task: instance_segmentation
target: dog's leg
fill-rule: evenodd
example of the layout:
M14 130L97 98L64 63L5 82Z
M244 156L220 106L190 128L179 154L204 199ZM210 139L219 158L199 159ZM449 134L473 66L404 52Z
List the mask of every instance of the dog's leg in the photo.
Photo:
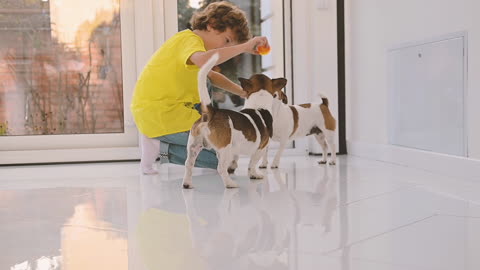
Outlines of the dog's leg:
M335 137L335 133L334 131L326 130L325 138L331 153L331 156L329 164L331 165L335 165L336 163L336 150Z
M259 149L261 150L257 150L251 157L248 168L248 171L250 179L263 179L264 176L263 175L258 173L256 169L256 167L265 150L266 149Z
M281 156L288 142L288 140L282 140L281 142L280 140L280 145L278 150L277 151L271 166L272 169L275 169L279 167L279 164Z
M320 162L319 160L319 164L326 164L327 162L328 151L328 147L324 133L320 133L320 134L315 135L315 137L318 143L321 145L323 153L322 154L322 158Z
M232 157L231 149L231 145L226 147L218 150L217 153L218 161L218 165L217 170L221 177L223 181L226 188L235 188L239 187L237 183L231 179L231 178L228 173L228 168L232 161L233 155Z
M265 149L264 154L263 152L262 162L259 168L263 169L267 168L268 164L268 145Z
M194 137L191 132L188 139L187 148L187 158L185 164L185 172L183 180L183 188L188 189L189 189L193 188L192 181L192 170L195 164L198 155L202 149L203 148L202 143L202 139L200 136Z
M238 167L238 161L239 157L238 155L234 155L233 159L228 169L228 173L231 174L233 174Z

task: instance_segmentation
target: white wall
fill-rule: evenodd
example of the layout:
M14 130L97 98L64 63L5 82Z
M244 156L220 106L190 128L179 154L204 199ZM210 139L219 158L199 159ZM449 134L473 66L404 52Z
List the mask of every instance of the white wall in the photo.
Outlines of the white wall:
M480 9L480 1L476 0L365 0L346 0L346 30L347 122L347 140L354 143L387 144L387 50L400 44L425 40L457 32L466 31L468 35L468 65L467 102L468 110L467 121L469 146L468 151L471 158L480 159L480 122L477 118L480 114L480 76L474 75L480 72L480 17L477 13Z

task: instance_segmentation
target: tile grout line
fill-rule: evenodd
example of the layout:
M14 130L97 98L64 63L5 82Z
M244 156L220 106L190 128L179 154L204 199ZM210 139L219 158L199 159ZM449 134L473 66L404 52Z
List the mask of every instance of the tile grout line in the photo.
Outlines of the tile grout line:
M448 217L461 218L465 218L480 219L480 216L464 216L460 215L444 214L440 214L437 216Z
M419 220L414 221L410 223L406 224L400 226L384 232L365 238L336 249L326 252L322 253L322 255L327 255L332 253L343 249L348 247L349 248L353 246L372 239L379 237L383 235L388 234L393 232L407 227L424 221L429 219L433 217L439 216L438 214L434 214L423 218Z
M360 199L344 204L346 206L347 206L363 201L379 197L389 194L395 193L402 190L407 190L416 188L418 186L410 186L408 187L399 187L393 190L378 194L368 197Z

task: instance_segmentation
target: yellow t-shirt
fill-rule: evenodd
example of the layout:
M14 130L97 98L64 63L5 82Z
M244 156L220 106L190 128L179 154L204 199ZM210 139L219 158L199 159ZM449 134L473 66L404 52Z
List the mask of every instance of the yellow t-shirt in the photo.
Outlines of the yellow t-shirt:
M178 33L164 43L150 59L137 81L131 105L131 111L138 129L143 134L151 138L190 130L194 122L200 118L200 114L194 109L192 105L200 102L197 81L197 76L199 69L196 65L186 63L193 53L206 50L202 39L190 30L185 30Z

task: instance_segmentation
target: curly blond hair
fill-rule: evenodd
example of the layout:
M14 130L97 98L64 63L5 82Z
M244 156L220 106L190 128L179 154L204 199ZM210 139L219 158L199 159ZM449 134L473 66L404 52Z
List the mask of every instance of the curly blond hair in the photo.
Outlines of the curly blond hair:
M223 32L230 28L235 35L236 42L242 43L245 42L251 38L251 36L245 12L230 2L224 1L214 2L210 4L204 9L194 13L190 21L192 30L207 30L207 25L218 31Z

